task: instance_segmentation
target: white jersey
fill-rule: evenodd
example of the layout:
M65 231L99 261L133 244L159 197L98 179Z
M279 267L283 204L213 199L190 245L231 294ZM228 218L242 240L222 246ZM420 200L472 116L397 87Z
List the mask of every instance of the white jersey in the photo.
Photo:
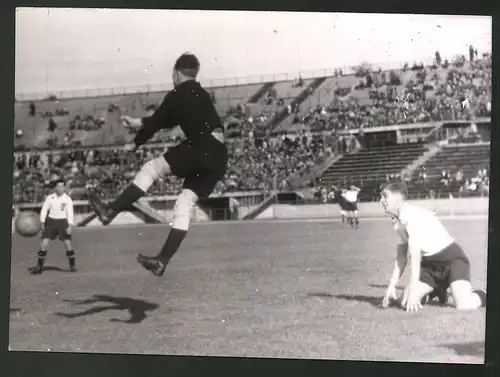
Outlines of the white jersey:
M343 195L346 200L351 203L356 203L358 199L359 191L354 189L350 189L352 190L347 190Z
M435 214L425 209L404 202L399 218L393 218L394 227L403 241L411 247L415 247L419 249L423 256L430 256L438 253L453 243L454 241Z
M74 225L74 215L73 202L69 195L65 194L60 196L54 193L48 196L45 201L42 207L40 215L40 222L45 223L47 217L54 219L66 219L69 225Z

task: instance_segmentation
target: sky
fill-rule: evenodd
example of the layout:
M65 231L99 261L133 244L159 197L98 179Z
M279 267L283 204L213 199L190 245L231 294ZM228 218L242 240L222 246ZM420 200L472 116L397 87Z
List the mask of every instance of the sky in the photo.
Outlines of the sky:
M172 66L178 56L187 51L196 54L201 62L200 81L285 73L293 76L301 72L355 65L365 62L378 63L426 60L433 57L437 49L445 58L460 54L468 55L468 47L471 43L481 52L491 52L491 17L475 16L419 15L403 15L327 13L258 12L89 9L38 8L18 8L16 14L16 94L133 86L170 83Z

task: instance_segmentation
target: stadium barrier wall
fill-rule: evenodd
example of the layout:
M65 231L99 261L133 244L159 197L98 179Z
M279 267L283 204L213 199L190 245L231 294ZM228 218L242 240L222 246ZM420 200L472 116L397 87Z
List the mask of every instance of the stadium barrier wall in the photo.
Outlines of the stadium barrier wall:
M466 198L464 199L445 199L423 200L413 200L409 202L423 207L436 212L438 215L447 216L488 215L489 205L489 198ZM273 205L262 213L255 219L306 219L329 218L339 218L339 206L335 204L290 205L284 204ZM383 217L385 215L379 203L375 202L359 203L360 217ZM129 212L123 212L111 223L114 225L125 225L142 224L144 222ZM208 216L200 208L195 208L193 219L194 222L209 222ZM167 223L172 219L173 211L169 210L158 210L165 218ZM103 225L96 219L95 219L86 226L89 227L98 227ZM239 207L240 214L248 212L249 208L243 207ZM76 215L76 221L81 220L86 214Z
M444 199L424 200L410 200L409 202L430 210L441 216L451 216L455 215L459 216L474 215L488 215L489 205L489 198L484 197L480 198ZM340 210L338 204L306 205L297 205L277 204L271 206L258 216L257 219L294 219L331 218L335 218L339 216ZM368 202L358 204L359 212L361 217L383 217L385 215L381 206L378 202Z
M437 215L444 216L487 216L489 209L489 198L483 197L477 197L473 198L449 199L419 200L411 200L410 202L436 212ZM339 218L339 206L335 204L288 205L286 204L279 204L271 206L260 214L256 219L280 219L284 220L299 219L304 219ZM359 204L360 217L384 217L385 215L382 208L378 202L368 202ZM130 212L123 212L114 219L112 225L125 225L144 224L144 222ZM193 214L193 222L208 222L209 218L205 212L196 207ZM158 210L164 216L167 223L173 218L173 210ZM88 227L101 227L102 225L99 220L95 219L85 226ZM86 217L88 213L82 214L75 214L75 222L77 223ZM239 213L240 217L253 207L239 207ZM12 231L14 228L14 220L12 220Z

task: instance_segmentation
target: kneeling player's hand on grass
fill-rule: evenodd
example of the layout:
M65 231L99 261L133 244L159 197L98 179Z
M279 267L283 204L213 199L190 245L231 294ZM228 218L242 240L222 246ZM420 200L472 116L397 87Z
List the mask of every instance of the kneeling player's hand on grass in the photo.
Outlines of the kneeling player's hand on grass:
M382 306L383 308L387 308L391 303L393 301L397 300L397 297L395 287L389 287L382 301Z
M421 302L421 298L416 295L414 290L410 288L405 289L405 290L401 304L404 309L408 312L409 311L417 311L422 308Z
M66 230L67 234L70 235L71 235L72 231L72 229L70 225Z

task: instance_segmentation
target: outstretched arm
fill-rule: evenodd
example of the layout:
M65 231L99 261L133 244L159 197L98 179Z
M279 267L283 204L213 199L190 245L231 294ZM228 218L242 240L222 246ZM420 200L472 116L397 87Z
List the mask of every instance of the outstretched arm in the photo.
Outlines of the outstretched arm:
M175 96L174 92L169 92L165 97L161 104L152 115L138 119L129 117L122 117L122 120L127 123L130 128L139 129L134 139L135 146L138 147L145 143L155 135L160 129L169 129L174 128L177 124L176 113Z

